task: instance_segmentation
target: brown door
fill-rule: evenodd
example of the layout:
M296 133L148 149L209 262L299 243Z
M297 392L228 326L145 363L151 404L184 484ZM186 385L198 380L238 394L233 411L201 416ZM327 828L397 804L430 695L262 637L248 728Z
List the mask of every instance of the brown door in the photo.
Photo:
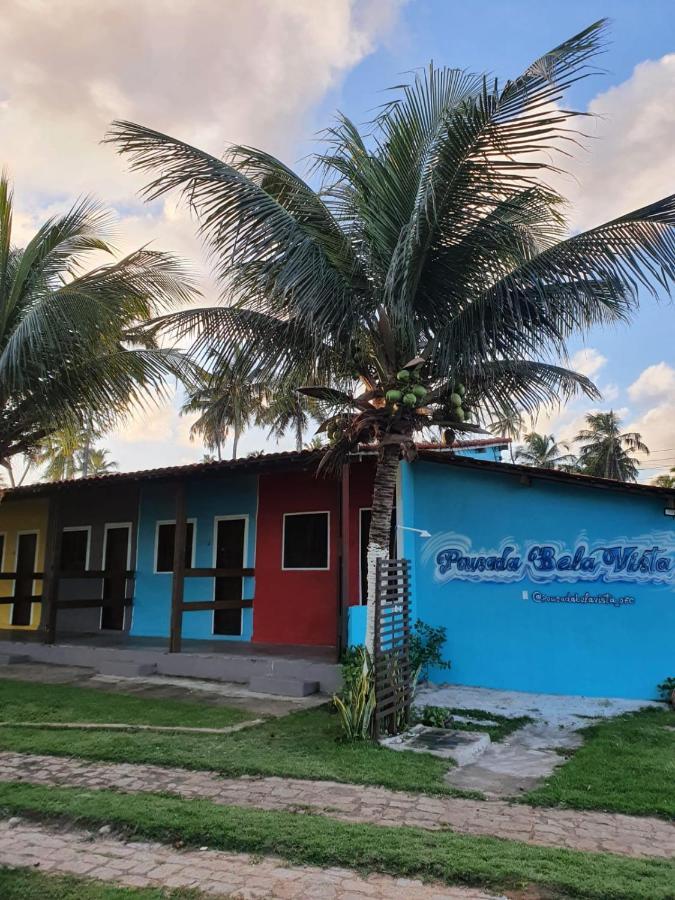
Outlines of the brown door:
M11 625L24 626L30 625L32 604L33 587L37 545L37 533L18 535L17 541L16 578Z
M240 569L244 566L245 534L246 519L242 518L218 520L216 538L216 568ZM214 634L229 635L240 635L242 631L242 608L214 610ZM215 579L215 600L220 601L242 601L243 577L220 577Z
M128 567L128 556L130 532L129 525L109 527L106 532L104 568L105 574L103 599L109 603L102 609L101 628L109 630L122 630L124 626L124 602L126 594L126 578L125 573Z

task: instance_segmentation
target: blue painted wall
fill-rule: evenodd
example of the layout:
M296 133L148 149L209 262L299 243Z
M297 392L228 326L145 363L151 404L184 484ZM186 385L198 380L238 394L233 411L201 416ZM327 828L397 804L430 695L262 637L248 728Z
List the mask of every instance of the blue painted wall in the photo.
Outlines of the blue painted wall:
M131 634L137 636L169 636L172 577L170 573L154 573L155 539L157 521L174 519L174 502L173 487L150 482L143 485L141 492L138 529L137 574ZM248 515L247 556L244 565L253 567L255 563L255 545L257 502L257 476L239 474L233 477L221 474L211 479L188 480L186 484L187 518L196 520L196 537L194 567L213 567L214 518L219 516ZM222 636L212 634L212 615L210 611L188 612L183 616L183 638L192 639L251 640L253 609L244 609L241 636ZM185 601L213 600L214 583L213 579L194 578L185 580ZM254 598L254 578L244 578L244 599Z
M455 451L456 455L484 460L502 462L502 450L497 446L489 446L487 447L461 448Z
M404 553L414 560L413 589L416 616L429 624L447 627L447 653L452 662L451 671L431 673L435 680L513 690L635 698L654 698L656 683L675 673L675 523L665 515L662 497L640 497L614 491L555 484L534 478L530 487L521 486L518 476L423 462L402 465L400 494L403 524L429 530L433 536L424 542L406 531ZM525 560L533 546L552 545L557 559L582 545L659 547L660 570L627 576L604 565L580 578L579 572L566 569L537 572L531 563L516 571L458 571L456 562L443 574L438 567L439 552L458 547L464 557L499 555L508 544ZM611 598L613 602L570 602L564 599L571 596ZM592 558L603 558L600 550Z

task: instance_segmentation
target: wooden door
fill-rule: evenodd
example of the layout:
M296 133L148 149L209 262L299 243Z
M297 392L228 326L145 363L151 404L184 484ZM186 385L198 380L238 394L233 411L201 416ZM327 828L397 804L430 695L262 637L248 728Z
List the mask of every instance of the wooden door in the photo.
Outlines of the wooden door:
M215 564L217 568L239 569L244 567L246 519L240 518L218 520L216 536L216 560ZM230 635L242 635L242 608L214 610L213 634ZM242 601L243 577L219 577L215 579L215 601Z
M110 526L106 531L104 554L104 567L105 574L103 599L110 604L102 608L101 629L110 630L124 630L124 604L126 593L126 573L129 563L129 551L130 529L128 525Z
M28 626L31 622L32 601L37 548L37 533L28 533L17 535L16 579L11 624L18 626Z

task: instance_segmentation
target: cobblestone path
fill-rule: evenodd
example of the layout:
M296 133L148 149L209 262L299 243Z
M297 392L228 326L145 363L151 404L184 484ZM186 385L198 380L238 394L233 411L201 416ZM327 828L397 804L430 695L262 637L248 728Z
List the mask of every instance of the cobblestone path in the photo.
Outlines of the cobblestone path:
M675 856L675 824L658 819L607 813L538 808L498 801L478 801L441 796L397 792L377 787L272 777L227 779L213 773L146 765L96 763L74 759L0 751L0 781L22 781L46 785L70 785L96 789L114 788L126 792L164 792L188 799L203 798L215 803L273 810L306 809L342 820L392 826L408 825L428 829L450 828L454 831L477 835L489 835L539 845L630 856L667 858Z
M251 855L216 851L179 851L154 843L127 843L111 838L93 838L85 832L56 830L28 822L11 829L4 823L0 823L0 864L15 867L39 868L41 872L78 875L130 887L183 887L238 900L318 900L461 900L485 900L492 896L474 889L422 883L416 880L395 878L379 875L362 876L346 869L290 866L274 858L255 859Z

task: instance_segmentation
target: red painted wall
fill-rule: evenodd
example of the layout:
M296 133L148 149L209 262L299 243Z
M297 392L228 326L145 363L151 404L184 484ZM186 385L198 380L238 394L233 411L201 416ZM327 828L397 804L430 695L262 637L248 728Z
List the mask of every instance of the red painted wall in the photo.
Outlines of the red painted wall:
M278 472L259 477L253 630L253 642L297 645L336 646L340 560L339 555L339 509L340 481L315 476L311 473ZM282 530L284 513L319 511L330 511L330 538L329 569L325 571L282 571Z

